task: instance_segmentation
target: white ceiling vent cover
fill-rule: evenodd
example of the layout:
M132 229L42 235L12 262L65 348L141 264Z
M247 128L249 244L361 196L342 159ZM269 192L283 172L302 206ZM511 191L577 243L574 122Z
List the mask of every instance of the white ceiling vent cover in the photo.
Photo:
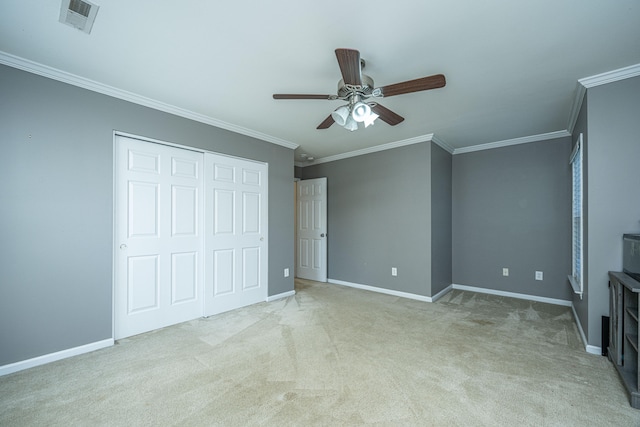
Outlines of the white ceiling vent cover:
M83 0L62 0L59 21L89 34L91 30L99 8L99 6Z

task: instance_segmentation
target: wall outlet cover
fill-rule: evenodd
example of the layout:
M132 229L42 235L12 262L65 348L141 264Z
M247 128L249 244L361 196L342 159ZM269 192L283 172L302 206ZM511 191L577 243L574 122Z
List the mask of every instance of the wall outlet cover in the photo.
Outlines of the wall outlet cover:
M535 274L535 280L543 281L543 272L541 271L536 271Z

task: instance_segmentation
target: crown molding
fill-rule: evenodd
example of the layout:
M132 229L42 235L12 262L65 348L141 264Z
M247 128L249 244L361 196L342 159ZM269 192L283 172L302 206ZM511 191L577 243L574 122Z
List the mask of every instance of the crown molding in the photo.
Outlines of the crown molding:
M398 141L375 146L339 154L316 159L307 166L335 161L377 152L419 143L432 141L433 134L428 134L420 136Z
M461 148L454 148L433 134L429 134L405 140L341 154L318 159L308 164L301 164L301 167L343 159L421 142L431 141L453 155L533 142L537 142L569 136L572 134L583 101L586 93L586 89L597 86L629 78L640 76L640 63L578 80L575 97L566 130L552 132L500 141Z
M585 97L586 93L586 87L579 83L577 83L576 94L570 113L568 122L567 126L567 130L569 133L573 133L577 119Z
M18 69L92 91L154 109L230 131L292 149L298 148L298 144L256 131L229 123L201 114L165 103L131 92L123 90L63 71L0 51L0 63Z
M523 137L500 141L455 149L453 153L454 155L503 147L528 143L533 142L537 142L569 136L571 135L566 129L561 131L558 131Z
M453 154L455 150L455 148L454 148L435 135L433 135L431 139L431 141L439 146L451 154Z
M640 76L640 64L636 64L630 66L610 71L596 75L584 78L578 80L579 83L586 88L590 88L638 76Z
M584 78L578 80L576 93L570 114L567 129L572 134L588 88L594 87L638 76L640 76L640 64L636 64L630 66L592 76Z

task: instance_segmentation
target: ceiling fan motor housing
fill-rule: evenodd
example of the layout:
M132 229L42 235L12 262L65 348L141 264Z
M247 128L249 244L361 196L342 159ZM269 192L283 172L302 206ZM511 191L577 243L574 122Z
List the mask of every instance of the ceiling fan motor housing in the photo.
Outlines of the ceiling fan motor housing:
M348 98L354 95L360 95L366 97L371 96L374 89L374 83L373 79L369 76L362 74L361 79L363 85L346 85L342 78L338 83L338 98Z

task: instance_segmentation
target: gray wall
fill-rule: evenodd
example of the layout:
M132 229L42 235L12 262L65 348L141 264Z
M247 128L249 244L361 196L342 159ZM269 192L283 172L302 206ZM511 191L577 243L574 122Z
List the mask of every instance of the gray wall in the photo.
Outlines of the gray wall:
M452 155L435 144L431 144L431 253L432 257L431 266L431 296L435 295L452 284Z
M302 171L304 179L327 177L328 197L328 275L330 279L400 291L426 296L430 296L431 237L430 232L431 201L430 196L430 143L421 143L403 147L306 167ZM398 277L391 277L391 267L398 267Z
M588 280L587 284L589 293L588 336L589 345L601 346L601 316L608 315L608 278L607 274L608 270L620 271L622 267L622 233L640 233L640 76L596 87L587 90L588 106L588 186Z
M568 162L571 149L570 137L560 139L524 144L462 154L453 156L453 283L564 300L572 299L567 277L571 270L571 176ZM535 270L544 271L544 281L535 281ZM502 267L509 268L510 276L502 277Z
M99 94L0 65L0 120L2 155L0 180L0 365L6 364L107 339L112 337L113 178L113 131L117 130L156 139L266 162L269 167L269 294L273 295L293 290L293 277L283 278L284 267L293 268L293 150Z

